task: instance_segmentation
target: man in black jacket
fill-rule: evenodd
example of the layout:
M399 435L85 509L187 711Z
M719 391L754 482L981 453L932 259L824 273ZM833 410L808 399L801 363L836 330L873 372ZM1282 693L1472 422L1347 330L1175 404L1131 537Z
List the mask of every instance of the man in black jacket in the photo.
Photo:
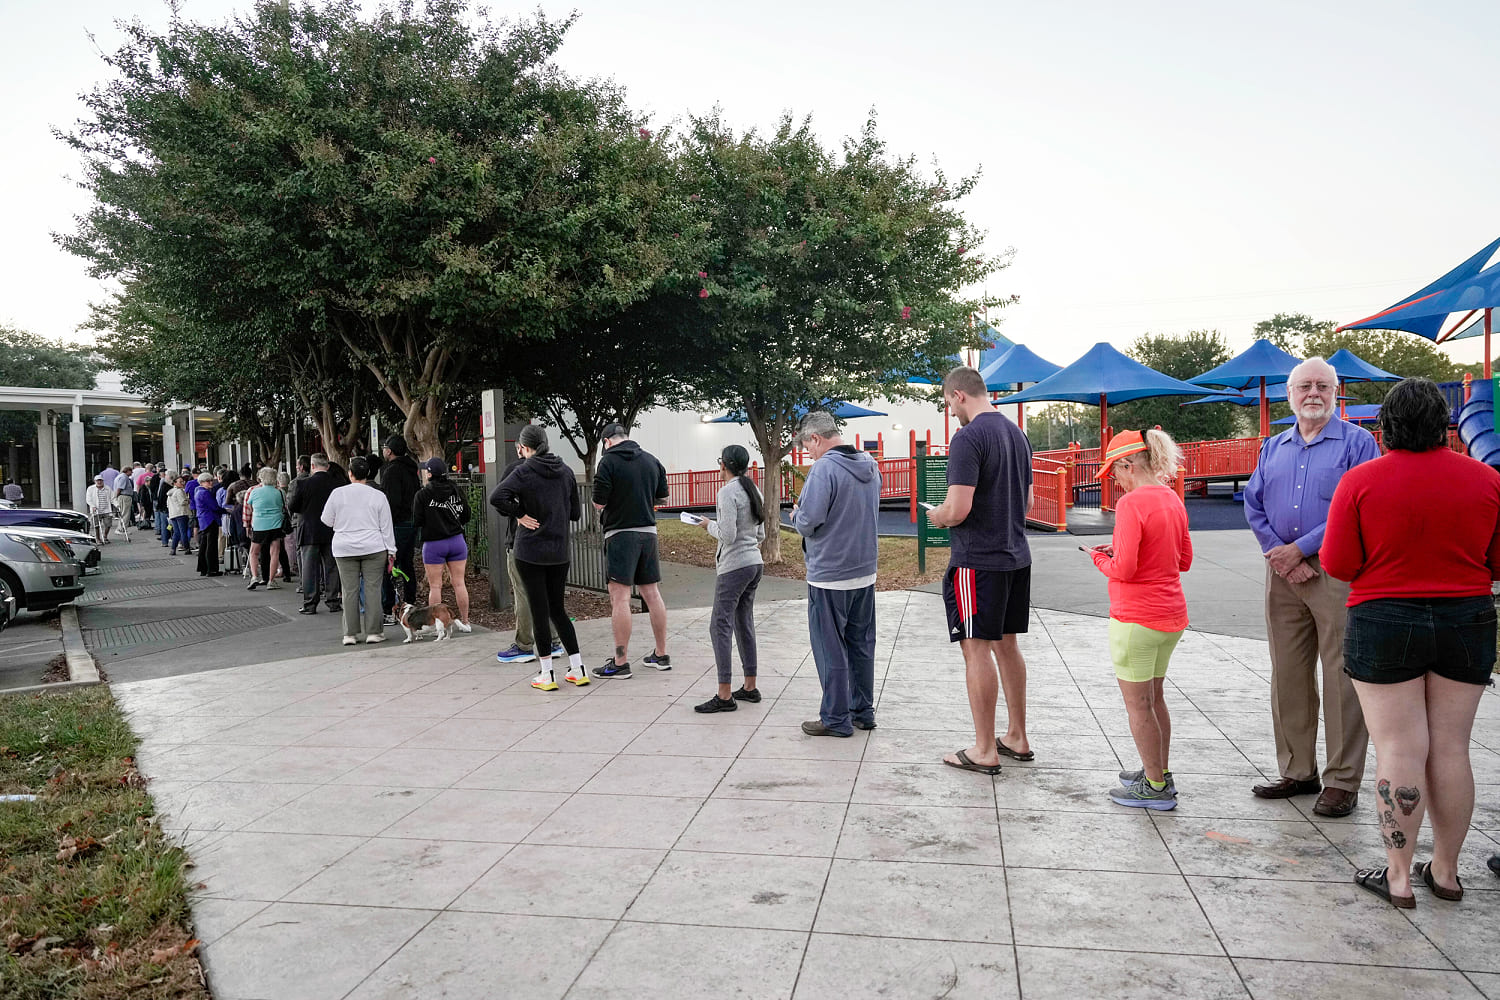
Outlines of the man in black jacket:
M419 470L403 437L397 433L387 439L381 451L385 461L380 470L378 484L386 496L390 509L396 544L395 567L406 575L401 590L402 603L414 603L416 595L416 582L414 576L414 549L416 530L412 515L412 503L421 484ZM394 611L397 594L392 575L386 572L382 588L383 625L390 628L397 624Z
M592 499L600 511L604 534L615 653L596 673L601 677L631 677L628 652L632 628L630 605L631 587L636 585L647 606L655 642L654 650L643 662L660 670L671 670L670 658L666 651L667 629L666 607L659 588L660 575L655 506L670 494L665 471L660 462L628 437L628 429L619 423L611 423L602 430L605 450L593 482Z
M310 458L311 475L294 483L288 506L291 512L301 516L295 538L298 549L303 598L302 614L315 614L320 598L325 600L328 611L337 613L342 611L339 573L332 553L333 529L322 522L321 517L329 496L337 486L329 474L329 459L324 453L315 453Z

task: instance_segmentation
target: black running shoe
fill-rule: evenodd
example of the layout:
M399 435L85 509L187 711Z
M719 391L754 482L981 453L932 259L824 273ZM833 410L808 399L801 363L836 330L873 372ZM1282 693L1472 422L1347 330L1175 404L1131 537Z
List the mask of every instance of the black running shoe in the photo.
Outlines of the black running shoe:
M671 666L670 656L666 654L660 654L653 650L653 653L648 655L643 658L644 663L657 669L663 671L668 671L672 669Z
M600 667L596 669L595 676L610 678L629 679L632 675L629 662L617 665L612 657Z
M705 713L728 712L737 710L738 704L733 698L727 699L722 699L715 695L706 702L696 706L694 710L698 713Z
M758 703L763 699L759 689L751 690L747 690L742 686L732 693L732 699L738 701L743 701L753 703Z

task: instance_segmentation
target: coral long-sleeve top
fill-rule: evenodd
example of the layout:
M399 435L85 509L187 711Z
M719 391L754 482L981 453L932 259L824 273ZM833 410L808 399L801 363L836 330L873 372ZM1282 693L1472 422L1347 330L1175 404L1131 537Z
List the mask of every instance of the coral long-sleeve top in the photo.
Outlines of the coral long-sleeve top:
M1189 623L1180 574L1190 569L1193 553L1185 507L1174 491L1160 484L1137 487L1118 500L1111 555L1096 551L1091 553L1094 563L1109 580L1110 616L1116 620L1170 633L1186 629Z

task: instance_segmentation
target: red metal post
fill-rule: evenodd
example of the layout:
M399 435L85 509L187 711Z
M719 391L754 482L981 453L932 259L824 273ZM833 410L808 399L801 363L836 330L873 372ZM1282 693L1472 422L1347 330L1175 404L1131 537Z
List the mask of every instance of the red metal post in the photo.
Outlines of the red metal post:
M1259 381L1259 434L1262 439L1270 436L1270 426L1265 377L1261 377Z

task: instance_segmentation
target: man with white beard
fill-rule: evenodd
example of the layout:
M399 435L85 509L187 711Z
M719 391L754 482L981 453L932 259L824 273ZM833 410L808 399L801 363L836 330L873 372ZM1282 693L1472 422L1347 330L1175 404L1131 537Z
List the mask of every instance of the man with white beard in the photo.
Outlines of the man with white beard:
M1312 357L1297 366L1288 379L1288 398L1297 422L1292 428L1263 442L1258 465L1244 492L1246 516L1266 559L1265 612L1272 665L1271 700L1280 779L1252 788L1258 798L1284 798L1321 792L1313 811L1322 816L1346 816L1354 809L1365 766L1368 734L1353 687L1342 669L1348 585L1322 572L1318 557L1331 499L1342 475L1350 469L1381 454L1372 434L1336 416L1337 373L1322 357ZM1316 751L1320 699L1315 671L1321 658L1326 761L1320 780Z

